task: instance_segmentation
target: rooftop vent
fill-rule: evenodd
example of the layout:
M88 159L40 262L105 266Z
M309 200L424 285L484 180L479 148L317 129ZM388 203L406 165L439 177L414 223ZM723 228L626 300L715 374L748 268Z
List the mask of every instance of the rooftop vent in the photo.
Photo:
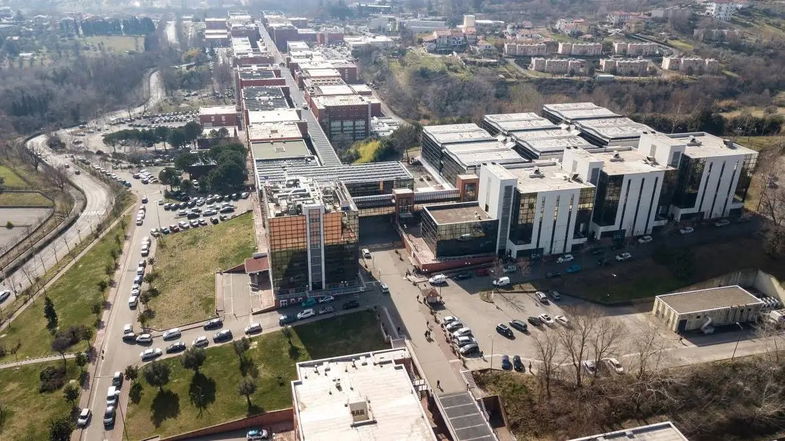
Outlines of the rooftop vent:
M621 157L620 153L616 152L612 157L610 160L612 162L622 162L625 160Z
M694 136L690 136L688 140L687 145L692 146L699 146L702 144L700 140L696 139L698 138Z
M728 139L723 139L723 141L726 147L730 149L735 149L736 147L735 143L732 140Z
M535 168L529 176L531 178L544 178L544 174L541 172L539 168Z

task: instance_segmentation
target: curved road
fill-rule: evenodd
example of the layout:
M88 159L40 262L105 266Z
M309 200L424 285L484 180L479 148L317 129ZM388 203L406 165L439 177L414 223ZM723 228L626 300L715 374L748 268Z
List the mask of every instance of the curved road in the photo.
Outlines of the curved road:
M105 218L111 207L111 192L107 185L89 173L73 174L73 169L69 169L69 177L76 186L83 191L86 198L86 207L72 226L44 248L35 256L11 274L7 274L3 285L17 293L27 288L35 277L42 275L70 250L70 247L78 243L94 230L96 226ZM133 114L141 113L157 104L166 97L161 74L157 71L150 74L148 87L149 95L148 100L143 104L130 110ZM53 167L57 167L71 162L66 155L56 154L46 146L46 135L40 135L28 141L27 146L32 149L36 149L41 152L45 162ZM122 110L107 114L91 122L96 125L104 125L109 119L128 114ZM7 300L3 305L7 307L13 303Z

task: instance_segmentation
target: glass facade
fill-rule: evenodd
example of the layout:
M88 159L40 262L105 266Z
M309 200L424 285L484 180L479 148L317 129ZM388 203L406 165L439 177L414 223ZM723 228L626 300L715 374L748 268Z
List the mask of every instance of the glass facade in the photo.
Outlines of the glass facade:
M681 160L678 172L678 176L672 204L680 208L691 208L695 206L705 166L705 159L693 158L684 155Z
M308 286L308 257L306 245L306 235L305 216L288 216L286 217L272 218L268 219L268 237L270 249L269 254L273 287L276 293L285 293L305 290Z
M494 253L496 249L496 240L498 232L498 220L490 219L481 221L477 220L447 224L439 224L427 213L423 212L421 225L423 238L436 257L452 257Z
M536 209L537 193L526 193L522 194L516 191L514 201L514 205L518 209L513 211L512 216L511 226L509 234L509 239L517 245L531 244L534 227L534 221L536 213Z
M623 183L623 175L616 175L610 176L603 171L600 174L597 185L595 204L593 212L593 222L601 226L613 225L615 223L621 195L621 190Z
M747 155L743 161L739 175L738 181L734 195L734 202L743 203L746 197L752 178L752 174L756 165L756 155Z
M331 120L328 127L324 127L328 134L331 140L344 134L354 141L365 139L368 135L367 120Z
M582 188L580 192L576 216L575 226L573 233L573 237L578 238L587 237L592 214L594 208L595 192L595 188Z
M657 211L656 216L660 218L665 218L668 214L670 206L672 202L675 190L677 185L679 172L678 169L673 169L664 171L664 176L659 199L657 205Z

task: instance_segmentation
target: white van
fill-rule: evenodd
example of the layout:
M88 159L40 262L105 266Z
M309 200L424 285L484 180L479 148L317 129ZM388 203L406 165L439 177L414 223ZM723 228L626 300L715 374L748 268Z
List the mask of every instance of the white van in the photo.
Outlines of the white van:
M447 276L443 274L438 274L433 276L428 279L428 282L433 285L442 284L447 282Z
M510 284L510 278L506 276L504 276L497 279L492 282L494 286L499 287L501 287L506 286Z

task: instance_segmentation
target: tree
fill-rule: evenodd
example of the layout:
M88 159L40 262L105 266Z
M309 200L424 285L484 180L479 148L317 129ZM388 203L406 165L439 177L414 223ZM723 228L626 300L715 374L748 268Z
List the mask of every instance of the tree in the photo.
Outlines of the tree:
M774 258L779 258L785 255L785 226L776 225L778 226L773 226L766 232L765 239L763 244L764 250L768 255Z
M165 167L159 174L159 179L161 183L167 185L171 188L180 184L180 175L175 168L169 167Z
M233 343L233 349L240 359L242 359L247 351L250 349L250 342L248 338L244 337L239 340L235 340Z
M194 373L198 373L200 368L203 364L206 358L206 352L204 349L192 346L185 351L180 358L181 363L184 368L189 369L194 371Z
M595 366L599 368L602 359L608 357L614 353L625 334L626 330L623 324L615 321L603 318L599 318L598 324L595 328L594 332L590 339L590 347L594 355L594 360Z
M143 373L145 379L152 387L158 387L161 392L163 391L163 386L169 382L171 370L168 364L162 363L157 361L149 364L144 368Z
M66 351L70 348L72 344L70 338L64 335L58 335L52 342L51 346L52 350L59 353L63 360L64 370L66 367L66 360L65 355Z
M592 339L596 320L600 317L594 310L584 311L573 310L577 313L572 315L571 327L563 327L559 330L558 335L559 340L572 365L575 372L576 387L582 387L583 362L586 358L590 343Z
M50 183L54 186L61 190L65 188L68 183L67 170L65 164L61 164L56 167L52 168L46 175Z
M192 120L183 126L183 132L186 142L193 143L201 135L202 131L202 126L198 123Z
M182 179L179 186L182 191L188 193L192 190L193 190L194 186L191 180L189 179Z
M245 396L247 401L248 407L250 407L251 403L250 396L256 392L257 387L255 382L251 378L245 377L238 385L238 394Z
M49 441L69 441L74 428L73 424L69 415L65 415L55 420L50 421L49 426Z
M139 368L135 366L131 365L130 365L125 368L124 374L125 378L130 381L134 381L138 378L139 372Z
M544 333L538 333L534 338L537 357L541 362L537 369L537 375L540 381L542 391L543 384L548 399L551 399L551 384L557 372L560 363L559 354L559 340L555 333L549 332Z
M187 139L185 134L183 130L179 129L171 129L168 135L166 141L168 143L173 147L177 149L182 147L188 143Z
M77 365L81 368L82 368L86 365L88 361L88 357L86 353L84 352L78 352L75 356L75 361Z
M68 384L63 390L63 394L66 401L73 407L78 399L80 392L78 387L72 384Z
M53 303L51 299L47 296L45 297L44 314L47 321L47 328L51 331L56 330L58 323L58 317Z

